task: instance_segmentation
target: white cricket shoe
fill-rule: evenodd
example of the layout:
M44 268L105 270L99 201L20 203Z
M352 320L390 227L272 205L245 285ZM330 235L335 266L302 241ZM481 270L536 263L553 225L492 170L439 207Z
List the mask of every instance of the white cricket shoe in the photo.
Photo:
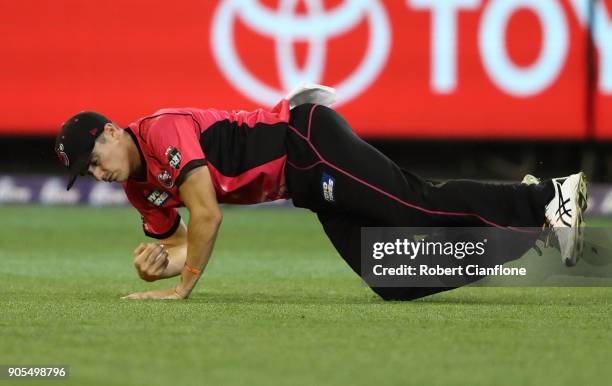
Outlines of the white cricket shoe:
M558 241L562 260L566 266L574 266L582 255L584 243L583 237L584 229L583 213L587 207L587 188L585 174L581 172L564 178L551 179L556 193L554 197L545 208L545 214L547 223L555 234Z
M300 82L285 98L290 102L290 108L293 108L299 105L307 103L320 104L318 105L330 106L336 102L336 93L335 89L327 86L312 83Z

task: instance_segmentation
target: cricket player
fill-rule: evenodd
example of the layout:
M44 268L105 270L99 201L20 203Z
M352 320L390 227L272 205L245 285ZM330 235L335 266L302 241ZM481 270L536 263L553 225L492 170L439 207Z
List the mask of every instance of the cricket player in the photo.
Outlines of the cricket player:
M166 108L140 119L122 128L103 115L93 112L79 112L64 123L57 137L55 149L59 159L70 172L68 190L79 175L89 175L100 181L121 183L130 202L141 214L144 233L158 242L141 244L134 250L134 264L141 278L150 281L180 276L178 284L170 289L129 294L124 299L185 299L189 296L207 266L222 219L219 203L245 205L290 198L295 206L312 210L317 214L325 232L339 253L356 273L360 274L360 230L362 226L461 227L550 227L557 232L562 261L569 266L576 264L582 252L583 212L586 208L586 185L583 173L540 182L532 177L530 183L500 184L458 180L435 184L402 169L383 154L356 136L347 122L328 105L333 101L333 90L319 85L302 85L270 110L260 109L251 112L188 108ZM413 300L448 288L371 288L385 300ZM183 223L177 209L186 206L190 214L187 226Z

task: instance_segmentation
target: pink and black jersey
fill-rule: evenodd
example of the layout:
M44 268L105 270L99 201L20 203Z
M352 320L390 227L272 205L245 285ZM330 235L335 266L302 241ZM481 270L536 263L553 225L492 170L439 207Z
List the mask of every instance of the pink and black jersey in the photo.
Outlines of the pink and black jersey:
M182 108L176 109L162 109L129 125L127 130L139 148L141 160L146 167L146 175L139 178L130 178L123 186L129 200L142 216L145 235L156 238L166 238L173 234L180 223L180 217L176 208L184 205L180 197L179 188L189 171L204 164L208 166L219 203L253 204L287 197L285 174L286 151L285 140L289 117L289 103L284 99L270 111L260 109L250 112L242 111L232 112L209 109Z

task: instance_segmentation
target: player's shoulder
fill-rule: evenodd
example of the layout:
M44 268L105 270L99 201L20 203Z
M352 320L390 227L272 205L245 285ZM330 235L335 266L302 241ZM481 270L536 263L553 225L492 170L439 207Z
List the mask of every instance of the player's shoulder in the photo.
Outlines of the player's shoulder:
M160 109L150 116L143 118L141 126L145 134L148 129L177 125L183 127L191 123L197 131L202 132L217 122L231 119L231 113L227 111L213 108L208 108L204 109L189 107L181 108L168 108Z
M150 115L141 118L136 124L138 128L138 133L143 140L147 143L153 137L163 135L173 128L178 128L183 127L186 125L193 126L197 126L196 117L193 115L196 113L196 109L184 108L165 108L157 111Z
M160 124L171 122L177 120L182 120L186 118L193 119L194 115L198 112L198 109L192 108L164 108L154 112L154 113L144 117L139 120L139 127L144 128L154 126Z

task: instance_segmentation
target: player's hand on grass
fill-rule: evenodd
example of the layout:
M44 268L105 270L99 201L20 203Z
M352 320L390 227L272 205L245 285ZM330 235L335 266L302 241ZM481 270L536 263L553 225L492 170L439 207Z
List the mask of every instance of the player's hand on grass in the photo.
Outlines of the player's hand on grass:
M120 299L135 300L157 299L164 300L178 300L186 298L186 296L182 294L175 288L159 290L154 291L140 292L134 293L123 297Z
M154 243L141 243L133 252L135 267L141 279L149 282L164 278L163 273L169 262L167 249L162 245Z

